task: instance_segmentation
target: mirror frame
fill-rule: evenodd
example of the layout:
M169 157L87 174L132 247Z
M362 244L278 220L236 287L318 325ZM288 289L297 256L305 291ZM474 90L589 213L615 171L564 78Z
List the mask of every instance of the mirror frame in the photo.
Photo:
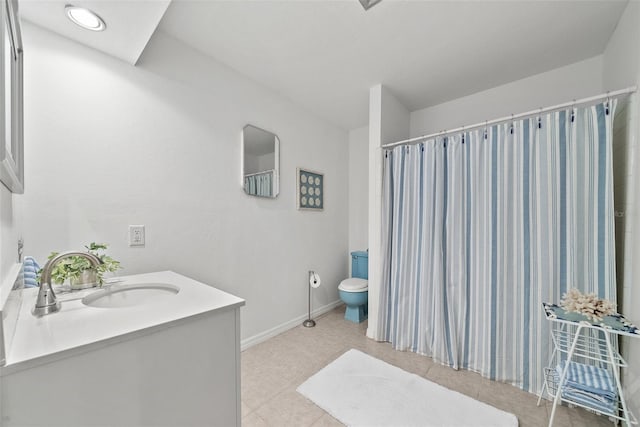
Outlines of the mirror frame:
M5 119L0 122L0 134L2 138L0 150L0 181L13 193L20 194L24 193L24 135L23 112L23 49L20 24L18 14L18 0L1 0L0 13L0 41L2 48L2 52L0 56L0 73L3 82L0 86L0 114ZM8 57L11 61L10 75L5 75L6 66L5 62ZM5 39L8 35L11 52L5 52ZM7 100L7 92L10 92L11 99ZM10 111L5 111L8 104L10 105ZM6 140L6 135L10 135L10 141ZM10 121L6 120L9 113Z
M242 128L241 137L241 156L240 181L242 190L245 195L253 197L257 197L267 199L275 199L279 195L280 189L280 139L277 134L263 128L248 123ZM274 145L274 171L273 192L273 196L262 196L247 193L245 187L245 130L249 127L251 127L273 135L275 136Z

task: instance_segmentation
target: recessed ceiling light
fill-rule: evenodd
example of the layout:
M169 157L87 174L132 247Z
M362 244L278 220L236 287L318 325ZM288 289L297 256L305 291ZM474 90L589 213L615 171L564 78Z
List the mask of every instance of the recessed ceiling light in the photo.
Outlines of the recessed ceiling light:
M96 14L88 9L71 5L65 5L65 11L68 18L77 25L83 28L94 31L102 31L106 29L106 23Z

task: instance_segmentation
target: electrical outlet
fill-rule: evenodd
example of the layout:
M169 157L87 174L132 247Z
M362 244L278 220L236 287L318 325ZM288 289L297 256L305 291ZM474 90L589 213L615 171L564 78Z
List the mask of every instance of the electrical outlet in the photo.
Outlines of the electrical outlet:
M145 225L129 225L129 247L138 246L145 246Z

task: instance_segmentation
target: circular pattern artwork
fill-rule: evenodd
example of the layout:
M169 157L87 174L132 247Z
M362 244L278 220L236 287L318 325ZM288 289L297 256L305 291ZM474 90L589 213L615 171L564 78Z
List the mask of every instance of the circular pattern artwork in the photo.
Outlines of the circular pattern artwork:
M298 175L297 184L298 194L297 198L298 202L298 209L319 210L323 210L324 206L322 189L324 181L324 176L322 174L301 169L298 169Z

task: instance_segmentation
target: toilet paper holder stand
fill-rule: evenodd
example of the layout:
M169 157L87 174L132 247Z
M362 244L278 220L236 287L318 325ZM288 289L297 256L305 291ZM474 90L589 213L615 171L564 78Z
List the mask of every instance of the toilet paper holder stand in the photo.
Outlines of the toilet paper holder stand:
M308 316L306 320L304 320L303 325L305 327L315 327L316 323L311 317L311 288L320 286L320 276L313 271L311 269L308 273Z

